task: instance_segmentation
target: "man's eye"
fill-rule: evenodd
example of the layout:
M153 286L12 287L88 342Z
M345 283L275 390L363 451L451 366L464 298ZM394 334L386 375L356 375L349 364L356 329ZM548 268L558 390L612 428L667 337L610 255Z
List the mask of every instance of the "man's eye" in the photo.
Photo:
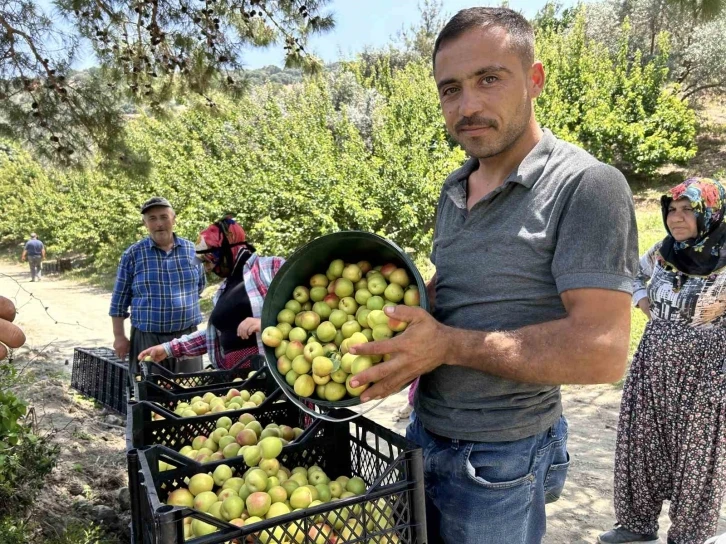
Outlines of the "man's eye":
M489 84L496 82L499 79L495 76L487 76L483 78L483 81Z
M443 89L442 95L445 96L449 95L458 90L459 89L451 87L444 90Z

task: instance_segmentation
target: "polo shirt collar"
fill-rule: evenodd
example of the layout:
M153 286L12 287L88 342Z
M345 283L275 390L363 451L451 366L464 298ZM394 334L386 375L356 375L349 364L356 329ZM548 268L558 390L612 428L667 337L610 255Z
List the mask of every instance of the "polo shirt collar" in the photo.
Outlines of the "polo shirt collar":
M504 183L511 182L519 183L530 190L534 184L541 176L544 171L548 160L556 144L556 138L549 129L544 129L542 138L518 166L509 174Z
M544 129L542 138L523 160L505 179L503 185L511 182L520 184L527 189L531 189L535 183L541 176L544 171L548 160L556 144L556 138L549 129ZM450 175L446 183L446 192L456 205L461 208L466 208L466 182L468 178L479 166L478 159L470 157L463 166Z

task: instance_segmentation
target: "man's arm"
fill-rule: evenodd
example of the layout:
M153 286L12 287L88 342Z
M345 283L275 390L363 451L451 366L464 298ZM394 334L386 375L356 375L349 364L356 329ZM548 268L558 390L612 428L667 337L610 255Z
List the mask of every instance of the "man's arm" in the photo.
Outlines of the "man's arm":
M114 350L119 358L124 359L130 350L130 343L125 333L124 322L129 315L128 310L131 304L132 294L132 273L129 254L124 253L121 259L118 269L111 302L109 315L111 316L114 336Z
M43 244L41 248L41 256L44 261L46 257L46 252L44 244Z
M630 311L630 297L628 293L601 289L575 289L561 294L567 313L565 318L506 332L486 332L457 329L443 325L421 309L402 306L385 309L389 316L409 323L406 333L393 339L354 346L350 351L357 355L392 353L392 358L357 375L352 381L362 383L377 382L361 396L363 401L386 396L397 391L415 378L444 364L464 366L515 381L530 383L555 384L575 383L579 384L610 383L620 378L624 372L629 341Z
M24 249L21 255L21 261L25 261L26 259L27 253L27 249Z
M125 323L126 317L112 317L113 334L115 338L122 336L125 337Z
M444 363L470 367L511 380L529 383L556 384L581 384L610 383L622 378L627 360L630 328L630 297L628 293L598 289L578 289L562 293L561 297L568 314L566 318L521 328L517 331L482 333L451 329L448 341L450 348Z

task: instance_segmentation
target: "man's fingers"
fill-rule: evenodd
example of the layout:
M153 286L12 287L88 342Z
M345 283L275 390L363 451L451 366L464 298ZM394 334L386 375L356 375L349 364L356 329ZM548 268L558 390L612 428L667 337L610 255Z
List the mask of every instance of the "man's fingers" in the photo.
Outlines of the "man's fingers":
M12 348L18 348L25 343L25 334L18 326L11 323L15 318L15 304L9 299L4 297L0 297L0 359L4 359L8 354L8 350L3 344Z
M358 344L349 348L349 352L355 355L383 355L396 352L401 340L397 338L393 339L362 343L364 344Z
M375 365L357 374L351 378L351 387L357 387L362 384L373 382L377 382L383 379L391 373L394 369L396 363L390 362L380 363Z
M16 311L14 303L9 299L0 295L0 318L10 322L14 321L16 315Z
M0 319L0 342L11 348L19 348L24 344L26 339L25 335L21 329L12 323L3 319Z
M362 393L361 398L362 403L373 399L384 398L396 393L403 388L404 383L400 379L396 373L390 373L386 378L381 380L374 384Z
M384 312L390 317L409 323L419 320L429 315L426 311L419 307L412 307L399 304L398 305L385 307Z

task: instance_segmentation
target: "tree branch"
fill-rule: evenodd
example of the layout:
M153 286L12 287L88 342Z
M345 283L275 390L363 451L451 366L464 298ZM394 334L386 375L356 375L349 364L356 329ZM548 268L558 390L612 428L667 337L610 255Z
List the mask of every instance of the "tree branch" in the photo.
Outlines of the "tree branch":
M0 13L0 26L6 29L12 44L16 40L12 37L15 35L22 37L25 41L36 60L38 62L43 66L49 79L54 79L53 73L49 67L44 56L40 54L32 38L26 33L13 27Z
M726 90L726 82L717 83L699 86L691 89L682 95L682 100L686 100L693 95L701 91L709 89L720 88Z

